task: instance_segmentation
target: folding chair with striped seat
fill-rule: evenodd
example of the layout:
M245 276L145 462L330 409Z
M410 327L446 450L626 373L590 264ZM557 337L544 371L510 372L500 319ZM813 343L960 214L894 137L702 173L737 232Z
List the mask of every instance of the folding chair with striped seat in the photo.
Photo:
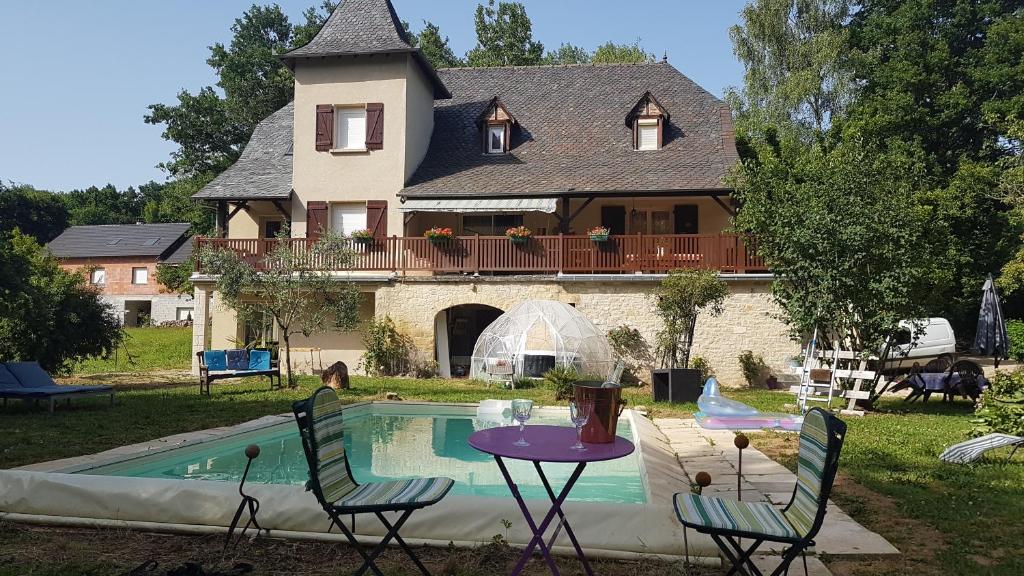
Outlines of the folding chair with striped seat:
M1006 461L1011 460L1018 449L1024 445L1024 437L1013 436L1007 434L993 433L950 446L939 457L942 462L965 464L979 460L985 452L1003 447L1014 446Z
M846 423L820 408L813 408L806 414L800 432L797 481L790 503L781 510L766 502L747 502L678 492L674 497L676 515L685 527L710 535L732 565L728 575L743 571L758 576L762 574L752 561L751 556L764 541L789 544L783 553L781 562L771 575L788 574L788 567L796 557L812 546L825 516L827 503L838 467L839 458L846 430ZM752 540L748 547L741 546L740 538Z
M345 453L342 424L343 406L333 389L323 386L308 399L294 403L293 409L301 435L303 448L309 467L310 480L307 486L313 493L332 521L331 527L338 526L356 551L363 557L364 564L354 573L359 576L368 569L378 576L383 575L374 562L393 538L426 576L430 574L398 533L413 511L432 505L440 501L450 490L454 481L446 477L423 478L360 484L353 478ZM369 554L364 551L352 532L341 519L345 515L354 515L363 513L373 513L389 532ZM383 512L402 512L394 525L384 516Z

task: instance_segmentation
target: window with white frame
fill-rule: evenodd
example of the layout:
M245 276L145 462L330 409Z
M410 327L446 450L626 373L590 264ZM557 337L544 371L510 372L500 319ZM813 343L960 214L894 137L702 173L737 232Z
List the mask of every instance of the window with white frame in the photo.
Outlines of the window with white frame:
M335 110L334 117L335 121L334 144L334 149L351 150L364 150L366 146L366 110L362 107L340 107Z
M332 203L330 206L330 230L336 234L348 236L357 230L367 229L367 220L366 207L365 203Z
M658 149L658 119L644 119L638 121L637 149L643 151Z
M490 154L500 154L505 152L505 134L506 130L504 124L500 125L493 125L488 127L487 148L487 152Z
M140 285L148 284L148 268L144 267L132 267L132 283Z
M91 284L96 285L104 285L106 277L105 274L105 269L101 268L97 268L92 270L90 276L90 280Z
M193 307L176 307L176 320L181 321L189 321L193 320Z

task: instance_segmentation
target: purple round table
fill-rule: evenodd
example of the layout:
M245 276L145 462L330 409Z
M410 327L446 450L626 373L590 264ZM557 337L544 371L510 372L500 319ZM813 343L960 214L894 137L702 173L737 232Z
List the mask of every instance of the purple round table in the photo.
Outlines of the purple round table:
M594 574L562 509L562 505L588 463L615 459L627 456L635 450L633 442L617 436L614 442L601 444L585 443L586 450L579 451L569 448L577 441L575 428L546 425L534 425L525 427L525 439L532 445L525 447L514 446L520 435L518 425L487 429L476 432L469 437L469 444L474 448L493 456L533 535L511 574L515 576L521 573L530 558L535 547L539 547L553 575L560 575L549 549L557 536L557 529L550 542L545 543L544 535L556 515L560 518L560 526L564 528L587 574ZM539 524L535 522L505 464L503 458L532 461L553 505ZM576 463L575 469L559 494L555 494L541 467L541 462Z

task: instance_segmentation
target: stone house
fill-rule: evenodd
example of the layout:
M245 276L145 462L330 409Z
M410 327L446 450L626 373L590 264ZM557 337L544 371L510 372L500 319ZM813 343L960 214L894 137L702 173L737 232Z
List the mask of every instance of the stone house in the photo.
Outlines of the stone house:
M329 230L346 235L365 230L370 240L352 243L358 257L344 276L358 283L365 294L363 316L388 316L413 339L422 357L437 360L442 375L461 374L479 331L514 302L534 298L554 299L574 305L602 328L634 325L652 342L658 326L648 294L670 269L695 267L717 270L732 291L724 315L698 322L695 353L708 359L725 383L741 384L737 355L750 348L778 369L797 349L776 317L769 291L771 275L745 240L727 231L734 211L726 176L738 161L729 107L664 61L646 64L435 69L412 47L389 0L344 0L311 43L280 56L295 75L295 100L262 121L238 161L193 197L216 208L218 237L198 239L197 245L236 250L256 261L285 225L297 250ZM196 271L194 349L217 348L248 340L264 328L241 325L232 311L217 305L213 278ZM294 345L317 354L296 354L300 370L341 359L354 368L364 350L358 333L317 334ZM433 244L423 233L434 227L452 229L454 240ZM527 243L511 243L505 230L522 225L533 233ZM606 227L608 240L590 238L591 228Z
M46 246L59 260L63 269L85 273L88 281L101 290L103 300L109 304L123 324L127 326L138 326L149 319L156 324L167 321L193 319L193 296L169 293L156 279L157 266L161 264L186 265L191 256L193 244L189 238L189 223L167 223L161 224L99 225L70 227Z

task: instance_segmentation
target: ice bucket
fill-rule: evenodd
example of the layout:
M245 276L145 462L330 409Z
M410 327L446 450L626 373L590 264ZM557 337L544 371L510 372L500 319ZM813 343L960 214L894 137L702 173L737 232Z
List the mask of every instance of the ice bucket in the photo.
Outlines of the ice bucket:
M574 384L574 396L577 402L593 401L593 411L586 425L583 426L581 436L583 443L610 443L615 440L617 421L627 402L621 398L621 387L602 387L603 382L591 381L586 381Z

